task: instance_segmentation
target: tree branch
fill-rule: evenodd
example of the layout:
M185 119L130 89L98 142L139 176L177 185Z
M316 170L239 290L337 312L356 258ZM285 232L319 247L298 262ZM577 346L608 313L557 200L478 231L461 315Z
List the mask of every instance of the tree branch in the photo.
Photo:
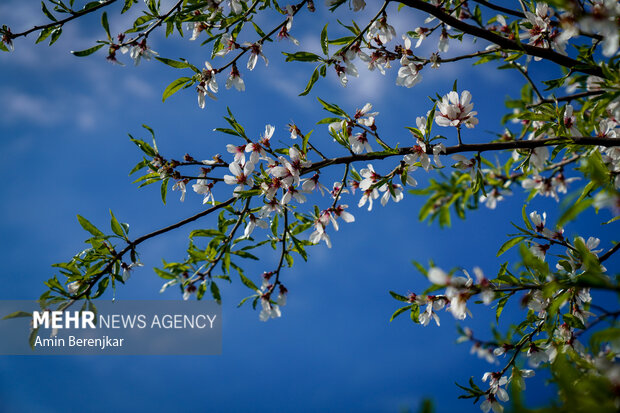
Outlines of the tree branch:
M523 19L525 18L525 15L521 12L499 6L491 3L484 0L472 0L476 3L480 4L489 8L500 12L507 15L511 15Z
M537 103L528 105L527 108L529 109L540 105L546 103L565 102L569 102L578 99L587 97L600 95L606 93L605 91L601 90L594 91L588 91L565 96L557 98L553 98L543 99Z
M426 12L434 16L445 23L463 32L486 40L492 43L496 44L504 49L517 51L548 60L560 65L580 72L605 78L606 77L602 70L597 66L592 66L585 62L581 62L548 49L533 46L514 41L487 30L468 24L454 17L447 14L440 8L420 0L399 0L397 1L412 8Z
M17 33L7 33L10 39L25 36L35 31L42 30L53 27L58 26L62 26L66 23L82 16L93 12L109 5L116 2L118 0L106 0L97 5L85 10L78 11L74 13L70 16L64 19L52 22L48 24L35 26L32 28L23 32Z
M533 149L539 147L557 145L563 143L570 143L582 145L613 147L620 146L620 139L612 139L593 137L560 137L551 139L510 141L506 142L494 142L475 144L465 144L447 147L445 153L441 153L442 156L464 152L478 152L521 149ZM406 147L388 151L352 155L324 160L315 163L309 167L302 169L302 174L306 174L332 165L389 158L389 157L406 155L414 152L413 147ZM427 154L432 155L432 149L430 146L427 150Z
M75 300L76 300L86 295L91 291L93 286L105 275L111 271L115 263L123 257L128 252L134 249L138 245L147 240L185 225L231 204L238 198L232 197L226 201L198 213L190 217L168 226L142 236L128 243L128 245L120 252L113 256L103 270L88 279L88 284L86 289L77 295L70 297Z
M599 262L603 263L602 262L608 259L616 252L620 249L620 242L618 242L618 243L604 254L599 258Z

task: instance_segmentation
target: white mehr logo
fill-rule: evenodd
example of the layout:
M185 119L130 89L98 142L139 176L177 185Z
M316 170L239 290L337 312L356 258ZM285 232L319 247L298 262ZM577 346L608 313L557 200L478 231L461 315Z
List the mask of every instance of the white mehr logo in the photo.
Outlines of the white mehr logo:
M41 326L45 328L61 329L64 328L96 328L94 323L95 315L93 311L33 311L33 328L37 328Z

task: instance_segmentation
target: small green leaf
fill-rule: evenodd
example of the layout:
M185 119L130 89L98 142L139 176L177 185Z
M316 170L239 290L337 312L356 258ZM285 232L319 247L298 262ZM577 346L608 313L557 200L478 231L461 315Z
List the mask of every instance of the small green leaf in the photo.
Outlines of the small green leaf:
M112 41L107 14L107 12L103 12L102 17L101 24L105 31L108 38L108 40Z
M62 33L62 28L59 27L52 31L49 44L50 46L56 42Z
M397 316L410 309L412 307L409 305L407 306L405 306L398 309L393 313L390 319L390 322L394 320Z
M496 322L498 322L502 312L508 300L509 296L507 296L503 298L499 300L499 301L496 308Z
M121 12L121 14L122 14L128 11L133 5L133 4L137 3L137 0L125 0L123 8Z
M162 201L165 205L166 203L167 191L169 178L166 178L162 180L160 191L161 189L161 195Z
M221 304L221 296L220 291L216 283L212 281L211 280L210 286L211 294L218 304Z
M299 96L304 96L308 94L312 89L314 85L317 81L319 77L319 66L317 66L314 70L310 79L304 91L299 94Z
M103 237L105 233L103 233L99 230L91 223L88 220L83 217L79 215L77 215L78 220L80 224L83 228L84 229L93 235L97 237Z
M52 32L53 28L52 27L48 27L42 30L41 30L37 39L35 42L35 44L37 44L45 40Z
M218 236L223 237L224 235L223 233L217 230L209 229L204 229L200 230L196 230L192 231L191 232L189 236L190 238L199 237L216 237Z
M58 20L52 15L52 14L46 6L44 2L42 0L41 5L41 7L44 14L51 20L55 22Z
M312 53L306 52L287 53L283 52L283 53L286 57L285 61L287 62L294 61L309 62L318 61L322 60L320 56L317 55Z
M188 84L193 83L191 78L186 77L182 77L175 80L168 85L164 91L162 97L162 103L171 96L183 88L188 86Z
M405 302L409 302L409 300L407 298L392 291L389 291L390 295L394 298L399 301Z
M75 56L82 57L90 55L102 48L102 47L106 44L102 43L90 48L80 51L71 51L71 53Z
M13 318L28 317L32 317L32 313L30 313L22 311L16 311L2 318L2 320L12 319Z
M202 300L203 297L206 291L206 280L204 280L200 285L197 291L196 296L197 300Z
M240 272L239 273L240 277L243 284L247 287L254 291L258 291L258 287L248 278Z
M125 235L122 227L114 215L111 209L110 211L111 219L111 223L110 223L112 231L117 235L122 237L125 238Z
M497 258L503 254L507 251L527 238L526 236L520 236L508 240L501 246L497 254Z
M136 139L130 136L130 140L140 148L143 152L149 156L153 157L157 155L157 153L153 147L144 141L139 139Z
M35 348L35 344L38 333L39 328L37 327L38 328L34 329L30 332L29 339L29 344L32 350L36 349Z
M522 208L522 214L523 220L527 228L528 229L532 231L533 229L533 228L527 215L526 210L526 204L524 204Z
M326 24L322 30L321 33L320 41L322 50L325 55L329 55L328 41L327 30L328 24Z
M159 57L155 57L155 59L165 64L174 68L182 69L185 68L189 68L193 66L187 62L177 61L170 59Z

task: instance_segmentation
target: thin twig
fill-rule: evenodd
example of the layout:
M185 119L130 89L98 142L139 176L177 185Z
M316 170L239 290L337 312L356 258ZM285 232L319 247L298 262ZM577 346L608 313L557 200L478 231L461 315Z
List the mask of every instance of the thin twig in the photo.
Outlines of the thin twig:
M549 49L538 47L512 40L487 30L466 23L444 12L439 8L430 3L427 3L421 0L400 0L399 2L410 7L429 13L450 26L463 32L479 38L484 39L498 45L504 49L521 52L548 60L560 65L580 72L597 76L607 78L600 67L576 60Z
M104 276L110 272L117 261L121 260L124 255L128 252L135 249L136 246L147 240L175 229L197 220L231 204L238 198L232 197L226 201L198 213L190 217L168 226L142 236L128 243L126 247L118 253L113 256L103 270L89 278L87 288L80 293L70 298L78 299L88 294L96 283Z
M108 6L117 1L118 0L107 0L102 2L97 5L85 10L81 10L74 13L65 19L54 21L48 24L35 26L30 29L23 32L17 33L7 33L10 39L25 36L35 31L42 30L57 26L62 26L66 23L80 17L93 12L102 8Z

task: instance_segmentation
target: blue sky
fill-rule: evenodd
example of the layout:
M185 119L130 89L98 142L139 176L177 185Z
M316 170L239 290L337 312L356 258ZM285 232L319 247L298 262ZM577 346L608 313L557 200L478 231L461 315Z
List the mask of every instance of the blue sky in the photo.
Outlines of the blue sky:
M442 314L442 328L414 326L407 318L387 322L398 304L387 291L422 291L428 284L410 263L432 259L443 268L480 266L492 275L502 261L494 255L512 229L510 220L518 221L523 197L516 191L495 211L480 209L446 231L416 220L422 200L409 195L400 204L377 205L371 213L356 207L358 196L345 199L356 218L355 224L343 224L339 233L332 232L333 249L321 245L310 249L310 262L300 260L283 274L290 296L281 319L260 323L257 312L235 306L249 291L238 282L223 284L224 352L220 357L0 357L0 412L173 410L196 411L399 411L404 408L415 409L424 397L434 397L439 411L480 411L468 401L459 400L455 381L466 382L471 374L478 378L494 367L469 355L469 345L454 345L457 336L451 314ZM208 101L206 110L199 110L193 89L184 90L162 104L160 94L169 82L185 74L153 61L134 67L125 55L125 68L107 63L102 53L80 60L67 52L90 47L102 33L97 17L67 27L55 46L33 45L34 38L17 40L15 53L0 55L0 169L5 179L0 191L0 255L3 284L0 299L35 299L44 291L42 282L54 273L49 265L67 259L80 250L86 237L74 217L78 213L107 228L109 208L122 221L131 223L131 235L140 235L201 211L200 197L189 193L185 203L178 202L178 193L170 193L167 206L162 205L157 187L138 190L127 173L141 156L126 134L147 137L140 125L145 122L156 130L160 152L179 159L187 152L202 160L224 151L229 138L211 131L224 125L225 107L229 106L252 136L258 137L267 122L276 126L276 141L289 143L285 125L293 119L304 131L314 128L317 147L331 147L324 127L313 123L322 116L316 96L352 111L370 101L380 113L378 122L392 142L414 143L404 127L431 108L427 96L447 93L457 77L460 89L471 89L480 121L478 128L464 133L464 140L483 141L491 136L487 131L501 132L502 103L506 95L517 96L521 81L515 73L494 70L492 66L445 65L436 71L425 70L423 83L410 90L394 86L396 68L383 77L359 67L362 75L343 90L331 72L308 97L297 97L311 74L311 65L284 64L280 51L294 51L291 43L266 45L270 67L260 62L253 73L243 70L247 93L222 90L216 102ZM189 230L210 225L207 219L144 244L139 250L145 267L136 271L127 286L117 291L117 299L180 299L176 289L159 295L162 282L150 269L165 260L183 259ZM37 4L10 0L0 4L0 21L17 31L42 21ZM157 35L150 44L165 58L185 57L200 65L209 52L186 40L175 40L167 44ZM319 31L308 16L296 18L293 34L302 41L302 50L317 50ZM594 224L606 218L590 216L567 232L598 236L608 247L612 231ZM479 306L465 323L484 336L494 312ZM265 249L262 262L246 264L246 274L255 276L274 267L277 257ZM550 396L542 377L531 378L531 401L536 404ZM425 17L403 13L393 22L399 34ZM552 216L557 206L552 201L535 199L532 209L547 209ZM458 51L471 52L483 47L466 41ZM113 33L125 27L109 13ZM519 314L517 306L500 322L500 327ZM437 39L428 39L423 47L430 54ZM548 67L539 64L537 76L545 76ZM375 167L387 170L391 165L375 163ZM326 15L319 0L317 14ZM340 169L325 175L341 176Z

